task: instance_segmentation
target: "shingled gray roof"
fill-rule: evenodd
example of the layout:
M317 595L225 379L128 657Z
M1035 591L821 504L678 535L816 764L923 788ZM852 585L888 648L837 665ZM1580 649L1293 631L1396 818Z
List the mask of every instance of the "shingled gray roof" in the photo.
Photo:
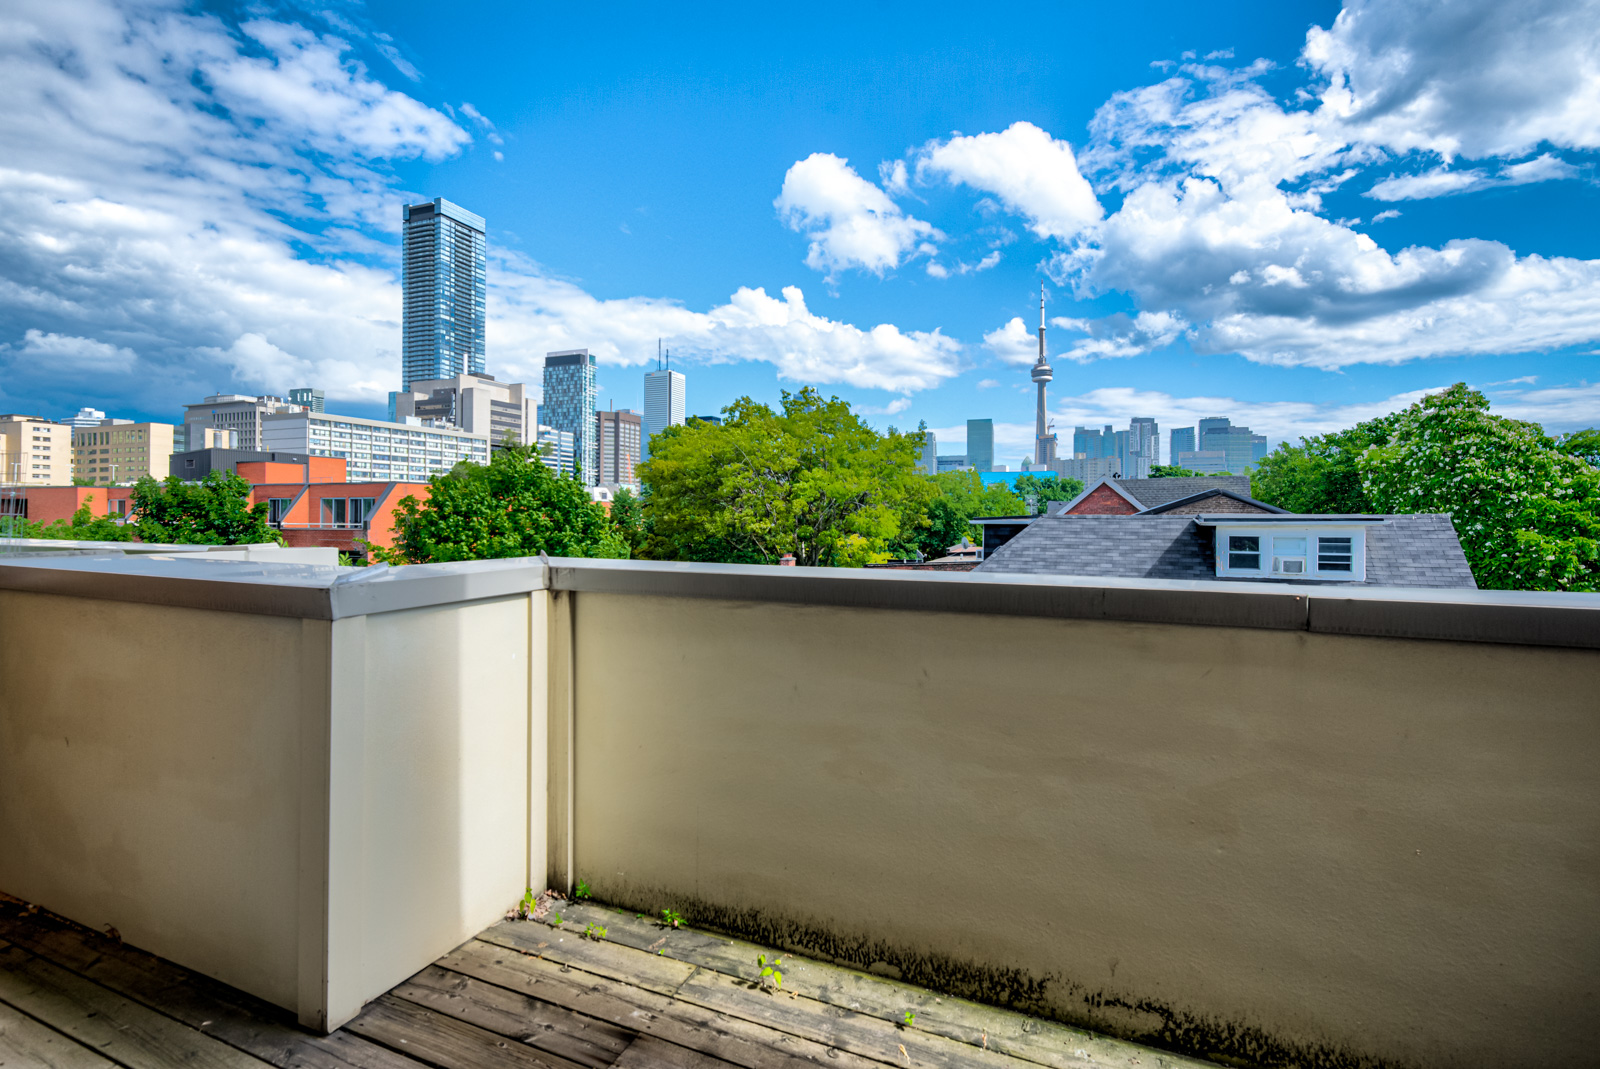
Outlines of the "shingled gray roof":
M1392 515L1366 528L1366 579L1360 583L1314 580L1217 578L1215 571L1213 528L1201 526L1189 515L1120 516L1116 515L1067 515L1040 517L979 565L975 571L1002 574L1043 574L1100 577L1205 580L1220 582L1296 582L1320 586L1356 585L1476 589L1476 585L1447 514ZM1162 479L1135 482L1184 482Z
M1234 476L1209 475L1194 477L1147 478L1120 478L1111 480L1140 502L1145 509L1176 501L1207 489L1224 489L1247 498L1251 495L1250 478L1244 475Z

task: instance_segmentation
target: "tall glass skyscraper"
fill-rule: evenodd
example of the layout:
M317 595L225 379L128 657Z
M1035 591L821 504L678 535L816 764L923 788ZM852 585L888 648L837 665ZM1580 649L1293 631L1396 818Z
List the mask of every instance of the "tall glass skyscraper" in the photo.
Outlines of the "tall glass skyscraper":
M428 203L403 206L402 279L404 298L402 361L402 393L417 381L450 379L465 373L485 373L486 236L485 219L440 197Z
M968 419L966 423L967 429L967 462L976 472L989 472L994 470L993 419Z
M596 359L587 349L547 353L543 375L543 399L538 411L538 422L560 432L571 434L582 481L588 485L597 485L599 471L598 464Z

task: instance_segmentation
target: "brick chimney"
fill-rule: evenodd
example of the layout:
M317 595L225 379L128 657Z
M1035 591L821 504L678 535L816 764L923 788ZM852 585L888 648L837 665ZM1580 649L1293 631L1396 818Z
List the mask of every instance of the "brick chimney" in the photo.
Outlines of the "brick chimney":
M796 559L792 553L786 553L779 559L779 566L796 567Z

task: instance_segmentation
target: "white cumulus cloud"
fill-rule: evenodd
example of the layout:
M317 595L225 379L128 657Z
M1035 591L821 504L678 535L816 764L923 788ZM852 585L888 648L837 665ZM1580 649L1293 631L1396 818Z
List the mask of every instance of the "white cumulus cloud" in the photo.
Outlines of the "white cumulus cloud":
M1320 94L1322 116L1338 123L1345 139L1383 147L1392 152L1424 150L1445 158L1519 157L1545 143L1564 148L1600 148L1600 3L1595 0L1438 0L1428 3L1395 3L1382 0L1349 0L1329 28L1313 27L1308 34L1303 59L1328 82Z
M880 275L898 266L907 255L917 251L933 251L929 241L943 236L930 224L904 214L883 189L860 177L846 160L829 153L816 153L790 166L774 204L786 226L811 238L806 265L832 277L844 269L861 268ZM897 176L891 171L888 178L892 183Z
M994 195L1010 210L1026 217L1032 230L1041 237L1068 239L1101 217L1102 209L1089 183L1081 175L1071 146L1028 122L1018 122L1001 132L969 136L957 135L945 141L928 143L917 155L916 172L920 178L937 177Z

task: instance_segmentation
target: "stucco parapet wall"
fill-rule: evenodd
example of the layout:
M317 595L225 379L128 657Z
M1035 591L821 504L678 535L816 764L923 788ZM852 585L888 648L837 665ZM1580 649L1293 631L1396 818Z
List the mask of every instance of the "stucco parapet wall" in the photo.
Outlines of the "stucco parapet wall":
M530 558L371 568L324 567L153 555L0 560L0 588L316 619L334 619L511 595L540 589L883 609L1310 631L1320 633L1600 649L1600 594L1338 587L1323 591L1304 585L1045 576L1020 576L554 558Z
M583 592L711 598L852 607L1312 631L1343 634L1586 648L1600 648L1600 594L1344 587L1322 590L1302 584L1244 583L1092 577L943 573L551 558L550 589Z
M220 560L188 555L81 556L0 560L0 588L92 598L309 619L330 620L526 593L545 588L546 567L537 557L444 564L358 568Z

